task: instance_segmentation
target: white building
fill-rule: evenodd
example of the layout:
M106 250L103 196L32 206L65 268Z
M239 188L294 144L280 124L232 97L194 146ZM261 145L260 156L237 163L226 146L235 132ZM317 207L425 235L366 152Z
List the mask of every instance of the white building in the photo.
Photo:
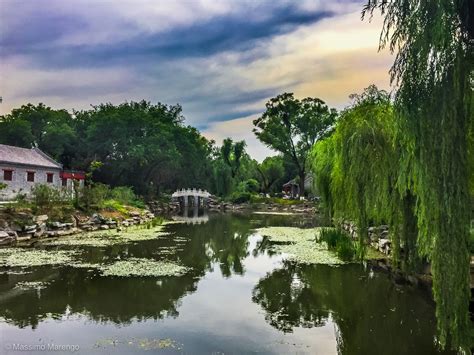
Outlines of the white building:
M42 184L49 185L58 189L62 187L66 189L72 188L72 184L70 180L75 179L80 180L80 184L83 184L84 177L83 173L75 174L81 177L77 179L74 174L63 172L62 165L37 148L30 149L0 144L0 183L6 184L6 188L0 189L0 200L9 200L13 199L19 194L24 194L29 195L33 186L37 184Z

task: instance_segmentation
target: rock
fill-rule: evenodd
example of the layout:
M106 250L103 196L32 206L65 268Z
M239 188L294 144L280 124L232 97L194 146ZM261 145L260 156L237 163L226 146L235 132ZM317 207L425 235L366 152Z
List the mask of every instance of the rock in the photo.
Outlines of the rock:
M35 231L36 231L37 226L35 223L34 225L30 225L24 226L23 231L26 233L31 233Z
M46 231L46 224L44 223L40 223L42 224L39 224L36 230L36 231L33 236L36 238L42 237Z
M6 233L7 231L8 235L16 239L18 236L17 232L12 230L7 230Z
M128 221L123 221L122 224L122 226L127 227L130 225Z
M103 225L101 225L100 228L102 230L108 230L109 228L109 226L105 224Z
M411 284L416 286L417 284L418 286L418 279L415 277L411 275L408 275L407 278L408 280Z
M42 223L46 222L49 218L48 215L39 215L34 218L34 221L39 224Z
M11 237L7 237L9 238L0 239L0 246L9 245L16 241L17 240Z
M91 222L97 224L101 224L105 223L106 220L105 219L102 215L96 213L94 214L93 214L91 218Z
M9 233L5 231L0 231L0 239L2 239L10 237Z
M386 253L387 248L389 248L391 243L390 240L386 239L380 239L378 242L378 248L380 252Z
M114 220L110 219L109 218L106 222L107 225L112 226L118 225L116 224L118 223Z
M74 226L74 223L70 223L70 222L68 223L63 223L63 227L66 228L70 229L71 228Z
M116 229L117 232L120 232L124 229L122 227L118 226Z
M130 216L135 217L139 217L140 215L140 213L136 211L130 211L129 214Z
M55 222L51 222L50 225L51 227L56 229L60 229L64 228L64 224L60 222L56 221Z

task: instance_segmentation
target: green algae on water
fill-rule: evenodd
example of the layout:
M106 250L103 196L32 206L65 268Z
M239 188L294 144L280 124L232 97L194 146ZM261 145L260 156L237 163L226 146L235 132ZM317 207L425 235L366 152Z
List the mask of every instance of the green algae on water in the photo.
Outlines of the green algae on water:
M32 281L22 281L16 283L15 288L16 288L24 290L38 290L46 288L49 283L50 282Z
M105 247L119 244L123 244L158 239L171 233L161 231L164 227L160 226L152 229L136 228L133 227L127 230L119 232L115 230L111 230L92 232L81 234L75 236L64 238L59 238L55 240L43 242L45 245L64 246L80 246L101 247Z
M304 264L317 264L338 265L345 263L332 252L328 251L325 243L315 243L321 228L304 229L295 227L268 227L256 229L258 233L269 238L271 243L278 243L272 247L275 250L285 254L287 259Z
M146 277L175 276L179 276L184 274L190 270L190 268L168 261L159 261L142 258L129 258L131 259L117 261L113 264L101 266L102 276L132 277L130 276Z
M32 267L48 265L62 265L70 263L74 261L73 255L77 253L70 251L48 250L34 250L28 249L28 250L16 248L3 260L3 265L9 267Z
M279 243L291 243L300 242L303 240L308 240L315 241L320 232L320 228L315 228L305 229L294 227L266 227L257 229L256 231L263 236L267 236L272 242Z

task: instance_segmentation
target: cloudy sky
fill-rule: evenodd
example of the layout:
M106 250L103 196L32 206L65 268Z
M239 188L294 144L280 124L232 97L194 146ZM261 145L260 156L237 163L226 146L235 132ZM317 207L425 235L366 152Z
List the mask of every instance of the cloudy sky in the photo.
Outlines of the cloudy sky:
M261 113L267 100L283 92L294 92L297 97L319 97L333 107L342 108L349 103L348 95L374 83L389 90L388 70L393 59L389 54L376 52L381 22L376 18L370 23L360 21L360 12L364 1L352 0L247 1L241 0L188 0L182 1L160 0L0 0L0 94L3 98L0 115L26 103L44 103L54 108L83 109L102 102L120 103L125 101L145 99L151 101L182 105L187 123L198 127L205 136L219 142L227 136L247 140L249 153L259 161L271 152L254 139L251 121Z

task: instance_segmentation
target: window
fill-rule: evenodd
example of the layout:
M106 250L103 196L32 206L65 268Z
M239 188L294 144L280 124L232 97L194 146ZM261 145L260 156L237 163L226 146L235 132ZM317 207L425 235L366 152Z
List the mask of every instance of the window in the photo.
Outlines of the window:
M64 178L62 180L62 185L63 187L67 187L67 180L68 179Z
M53 183L53 178L54 174L52 173L47 173L47 183Z
M35 176L35 172L29 171L27 173L27 181L30 182L34 182Z
M13 170L4 170L4 181L12 181L13 174Z

